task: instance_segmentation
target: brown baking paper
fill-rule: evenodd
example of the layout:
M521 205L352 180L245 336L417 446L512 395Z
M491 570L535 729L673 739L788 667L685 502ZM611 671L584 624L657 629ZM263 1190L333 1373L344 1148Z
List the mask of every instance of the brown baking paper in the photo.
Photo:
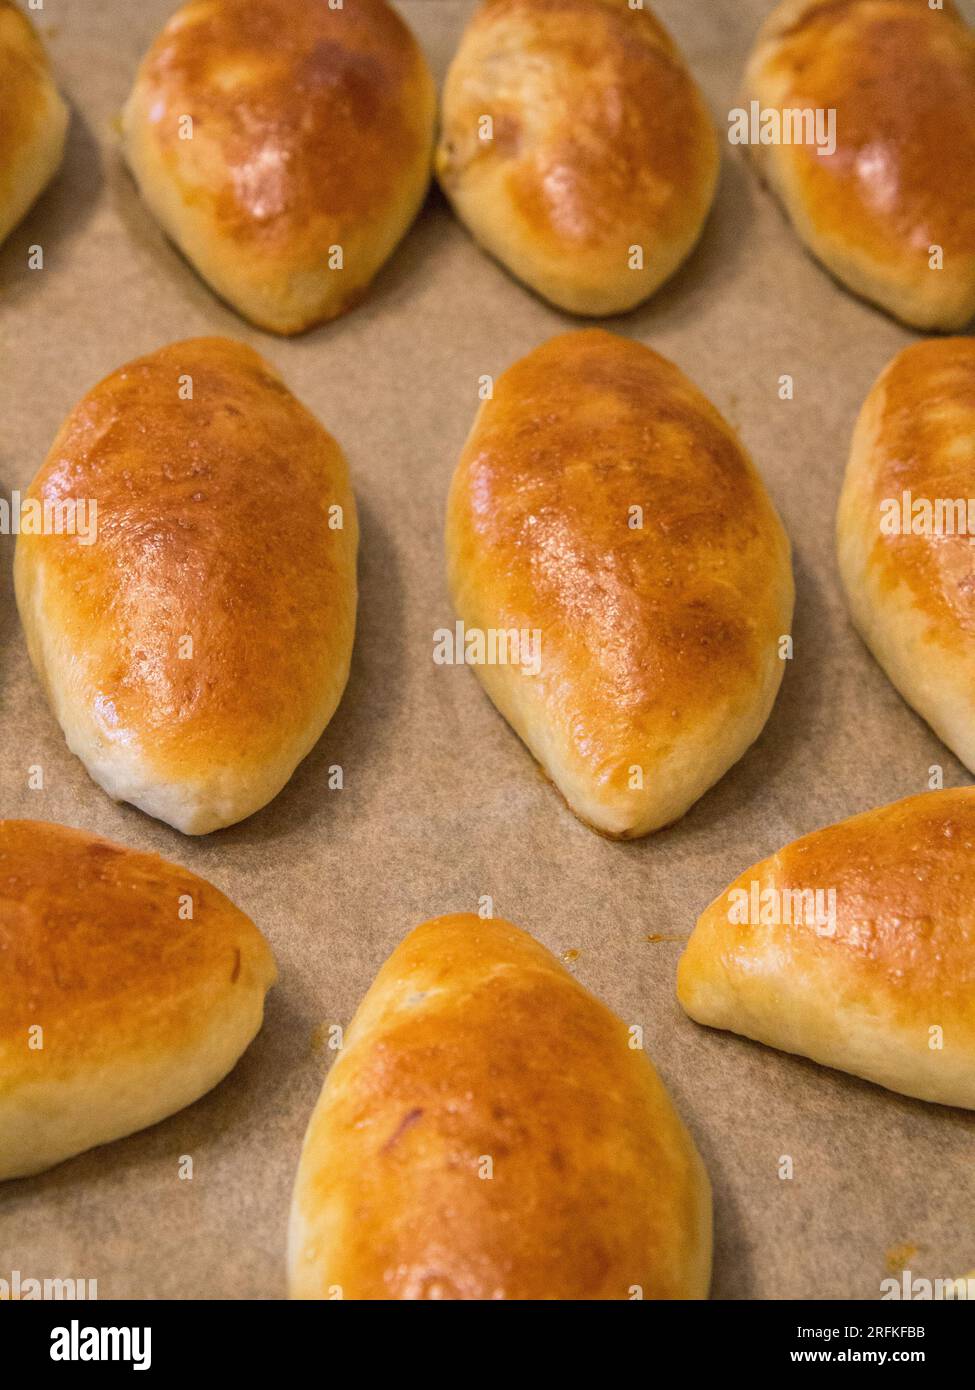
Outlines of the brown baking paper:
M37 1178L0 1184L0 1276L95 1278L99 1297L283 1297L287 1208L303 1133L329 1063L328 1024L346 1023L384 958L410 928L436 913L477 909L480 898L535 935L629 1023L643 1024L647 1047L699 1144L715 1187L714 1297L880 1297L882 1280L906 1266L918 1277L956 1277L975 1267L975 1116L914 1101L688 1021L674 999L675 962L700 910L748 865L811 829L928 787L929 767L941 764L946 786L967 781L964 769L905 705L850 628L832 550L834 511L855 415L878 371L914 335L841 290L806 253L725 132L750 40L770 5L762 0L660 0L656 5L704 87L722 135L723 172L716 205L698 251L670 285L635 313L607 322L677 361L743 434L792 536L798 591L794 656L765 734L679 824L639 843L611 844L577 823L466 669L433 663L433 631L454 620L445 589L441 537L446 486L478 403L478 382L577 321L543 304L479 251L436 192L366 300L345 318L291 341L255 331L215 298L157 229L120 161L116 121L140 56L174 7L172 0L46 0L36 17L73 112L66 162L55 184L0 250L0 489L25 488L72 403L115 366L172 340L213 333L239 337L264 353L346 449L361 512L360 611L351 679L339 710L318 746L269 808L231 829L194 840L107 798L68 751L28 663L10 584L11 539L3 539L1 808L4 815L62 821L165 856L209 878L251 915L271 940L281 970L262 1032L228 1080L194 1106L147 1131L78 1157ZM473 5L465 0L406 0L401 4L440 80ZM28 246L44 246L44 269L28 270ZM344 789L328 790L328 769L343 767ZM44 789L28 789L29 767L43 769ZM780 399L780 377L794 378L794 400ZM193 1179L179 1180L182 1156L193 1156Z

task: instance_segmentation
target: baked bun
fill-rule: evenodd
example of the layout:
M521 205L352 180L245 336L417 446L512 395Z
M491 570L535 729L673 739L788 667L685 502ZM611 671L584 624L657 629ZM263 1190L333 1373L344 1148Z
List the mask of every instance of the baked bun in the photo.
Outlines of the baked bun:
M975 485L975 340L956 338L920 342L902 351L887 367L869 393L858 420L838 512L838 559L848 603L857 628L894 685L970 770L975 771L975 591L972 584L975 537Z
M436 168L444 192L475 238L515 276L560 308L588 316L628 311L652 294L685 260L699 237L714 196L719 163L716 134L708 109L674 42L649 8L631 9L627 0L485 0L467 28L446 79Z
M115 1140L160 1121L203 1096L230 1071L261 1027L265 994L277 976L269 945L250 919L207 881L153 854L138 852L74 829L44 822L0 820L0 1180L35 1174L89 1148Z
M252 349L224 338L201 338L171 345L121 368L93 389L70 413L25 497L24 511L43 508L52 519L64 499L83 499L89 506L56 534L19 534L14 564L17 599L30 654L70 747L105 791L188 834L205 833L250 816L274 797L329 723L347 681L355 625L357 520L346 464L339 446Z
M425 197L431 172L436 100L433 78L407 23L383 0L345 0L340 9L320 0L194 0L173 14L143 61L123 116L126 157L145 199L161 226L215 291L258 327L289 335L341 314L358 301L412 222Z
M743 873L700 917L678 968L678 997L686 1012L699 1023L732 1031L923 1100L975 1109L975 787L916 795L809 834Z
M0 243L21 220L55 175L62 159L68 123L68 110L55 86L46 52L28 17L10 0L0 0Z
M783 0L762 27L745 73L743 106L757 101L762 112L777 111L835 112L835 152L819 155L815 144L752 144L749 149L807 247L848 288L918 329L963 328L975 313L975 34L950 0L938 9L921 0Z
M456 611L468 631L526 634L535 659L501 662L512 650L486 644L482 663L472 641L469 659L490 697L582 820L607 835L626 838L645 834L678 818L740 757L764 727L783 675L780 643L791 623L793 587L788 540L758 474L728 423L676 366L638 342L594 329L557 336L509 368L480 409L455 473L449 498L446 537L449 574Z
M705 1299L711 1260L711 1191L702 1162L665 1089L630 1028L573 979L551 954L521 930L505 922L455 914L428 921L410 934L386 962L355 1015L310 1123L296 1180L290 1227L290 1289L293 1297L364 1299Z

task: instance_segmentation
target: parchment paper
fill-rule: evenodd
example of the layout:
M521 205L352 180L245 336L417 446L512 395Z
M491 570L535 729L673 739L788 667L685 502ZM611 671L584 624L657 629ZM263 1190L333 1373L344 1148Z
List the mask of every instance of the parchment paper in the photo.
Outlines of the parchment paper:
M333 724L282 794L264 811L230 830L193 840L108 799L69 753L29 666L9 583L13 541L3 540L1 813L64 822L160 853L211 879L253 917L271 940L282 972L261 1034L228 1080L202 1101L151 1130L84 1155L34 1179L0 1184L0 1276L96 1278L99 1297L283 1297L287 1209L302 1135L332 1055L322 1043L329 1022L346 1023L382 961L409 929L435 913L476 909L481 894L552 949L629 1023L643 1023L647 1047L701 1147L715 1190L715 1297L879 1297L881 1280L904 1266L927 1278L960 1276L975 1266L975 1116L914 1102L686 1020L674 999L675 962L698 912L745 867L808 830L925 788L933 763L957 786L968 774L903 702L857 638L844 611L832 547L834 511L856 411L880 369L913 335L840 289L803 249L737 149L724 141L720 195L698 252L675 280L644 307L607 325L652 345L682 366L743 433L793 539L798 590L795 657L761 741L676 827L633 845L607 843L574 820L467 670L434 665L432 632L453 619L444 587L441 535L446 487L477 404L477 382L576 322L533 297L477 249L436 192L366 301L345 318L290 342L253 330L213 296L157 229L120 161L115 123L139 58L174 6L173 0L47 0L37 19L74 112L66 161L59 179L0 251L0 489L27 486L68 409L105 373L169 341L210 332L240 337L264 353L346 449L361 510L360 612L351 680ZM771 4L760 0L659 0L656 8L682 46L724 132L751 37ZM472 5L468 0L407 0L401 5L441 79ZM27 270L27 246L44 245L44 270ZM344 767L345 790L326 787L330 764ZM778 399L781 374L795 377L795 400ZM44 768L44 790L27 789L29 765ZM180 1156L193 1156L193 1180L178 1179ZM791 1181L778 1176L784 1155L795 1162Z

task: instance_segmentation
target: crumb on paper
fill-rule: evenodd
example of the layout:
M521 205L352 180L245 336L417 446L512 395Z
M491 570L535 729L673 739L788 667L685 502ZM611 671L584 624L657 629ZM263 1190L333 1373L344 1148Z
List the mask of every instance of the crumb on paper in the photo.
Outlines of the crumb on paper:
M887 1250L885 1254L885 1263L888 1270L892 1273L899 1273L905 1270L918 1252L918 1246L906 1242L900 1245L894 1246Z

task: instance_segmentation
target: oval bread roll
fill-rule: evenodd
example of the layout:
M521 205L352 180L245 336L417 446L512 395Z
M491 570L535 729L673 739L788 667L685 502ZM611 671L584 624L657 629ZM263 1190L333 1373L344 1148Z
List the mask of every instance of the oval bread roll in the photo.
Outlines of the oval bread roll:
M674 273L696 244L714 197L719 161L715 131L708 109L674 42L648 8L632 9L626 0L485 0L466 30L446 80L436 167L443 190L474 237L518 278L559 307L584 315L614 314L634 308Z
M975 526L975 341L967 337L914 343L890 363L868 395L858 420L838 512L838 558L847 600L857 628L894 685L970 770L975 771L975 589L973 585Z
M345 0L340 9L319 0L193 0L170 18L141 65L123 117L126 156L143 196L164 230L216 292L254 323L272 332L292 334L339 315L357 302L412 222L425 197L431 174L436 98L432 76L410 29L385 0Z
M11 0L0 0L0 243L21 220L55 175L62 159L68 123L68 110L55 86L46 52L29 19Z
M320 736L339 702L348 674L355 626L357 521L345 460L338 445L253 349L225 339L206 338L173 344L123 367L94 388L70 413L25 497L15 559L17 600L31 657L70 747L104 790L189 834L202 834L243 819L273 799ZM65 513L64 502L85 502L86 512Z
M745 73L743 105L757 102L761 112L803 111L805 123L835 112L835 151L820 155L814 143L752 144L749 149L807 247L847 287L918 329L964 328L975 312L975 34L950 0L941 9L917 0L784 0L762 27Z
M447 555L455 608L467 631L485 633L485 662L471 661L487 692L580 818L605 834L623 838L646 834L680 817L746 750L766 723L783 674L778 645L792 622L793 585L788 541L758 474L734 433L713 406L673 364L637 342L594 329L556 337L505 371L478 414L454 476L448 504ZM515 661L497 641L492 663L489 638L513 632L521 644ZM523 654L535 642L535 667Z
M678 997L686 1012L699 1023L731 1031L927 1101L975 1109L975 787L916 795L807 835L742 874L700 917L678 968Z
M658 1076L622 1021L574 980L548 951L508 922L460 914L433 919L413 931L386 962L355 1015L311 1120L301 1155L291 1213L289 1264L292 1297L363 1299L701 1299L707 1297L711 1259L711 1200L706 1171Z
M251 920L208 882L154 854L138 852L74 829L43 822L0 820L0 1139L0 1180L35 1174L78 1153L152 1125L202 1097L230 1071L261 1027L265 994L277 977L270 948Z

